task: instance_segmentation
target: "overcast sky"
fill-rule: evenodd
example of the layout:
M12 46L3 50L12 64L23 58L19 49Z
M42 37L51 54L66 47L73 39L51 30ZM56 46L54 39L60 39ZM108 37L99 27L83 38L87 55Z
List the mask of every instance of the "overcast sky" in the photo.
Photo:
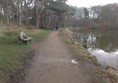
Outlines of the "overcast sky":
M111 3L118 3L118 0L68 0L68 4L79 7L88 7L98 5L103 5Z

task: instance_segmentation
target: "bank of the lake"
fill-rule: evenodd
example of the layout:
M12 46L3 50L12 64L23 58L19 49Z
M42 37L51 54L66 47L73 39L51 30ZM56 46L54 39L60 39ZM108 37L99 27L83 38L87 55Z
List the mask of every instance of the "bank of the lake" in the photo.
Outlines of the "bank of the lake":
M91 83L117 83L118 81L118 76L116 72L117 71L115 71L111 68L105 69L99 64L96 58L97 57L92 56L88 51L88 50L84 48L82 43L79 42L74 40L72 36L73 33L69 30L68 29L64 30L61 30L60 33L62 34L60 34L63 39L68 46L70 51L73 55L72 58L73 58L78 61L80 61L78 62L82 65L80 67L84 69L82 71L86 72L84 73L88 75L89 75L90 79L92 80Z
M21 83L21 81L23 81L25 74L25 68L26 70L29 65L30 65L30 61L31 61L34 54L34 50L31 48L31 44L35 42L40 41L48 35L50 31L46 30L42 30L38 29L37 30L31 29L33 30L28 30L24 29L24 31L28 36L32 37L32 43L29 44L19 43L17 37L19 34L19 30L17 29L7 29L5 30L1 30L0 33L0 83Z
M87 48L88 46L88 51L94 56L96 56L98 61L103 67L107 67L108 66L112 67L116 69L118 69L118 57L117 59L118 55L118 32L117 34L118 30L117 29L113 29L101 30L84 29L80 29L77 31L75 31L73 32L77 34L73 36L75 37L75 39L80 42L83 43L87 42L86 43Z

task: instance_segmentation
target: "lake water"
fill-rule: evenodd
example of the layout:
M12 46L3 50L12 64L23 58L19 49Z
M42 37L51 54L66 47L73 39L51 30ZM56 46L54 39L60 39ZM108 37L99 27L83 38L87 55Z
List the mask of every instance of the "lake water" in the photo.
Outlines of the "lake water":
M85 43L87 43L88 50L94 57L95 55L97 59L100 64L105 67L110 66L114 68L118 69L118 30L89 30L85 29L87 30L80 30L76 32L75 37L77 40L83 43L87 42Z

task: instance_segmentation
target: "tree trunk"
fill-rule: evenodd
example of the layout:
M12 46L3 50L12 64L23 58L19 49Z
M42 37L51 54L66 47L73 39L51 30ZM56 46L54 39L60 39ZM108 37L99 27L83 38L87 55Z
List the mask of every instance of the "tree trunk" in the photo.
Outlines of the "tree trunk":
M22 0L21 0L19 6L19 25L22 26Z
M36 8L36 27L39 28L39 3L38 2L40 1L36 0L35 0Z
M28 9L27 0L25 0L25 24L28 25L29 25L28 14Z
M6 23L9 24L9 15L7 13L6 18Z
M17 11L16 16L17 14L16 19L17 17L17 21L19 24L19 0L18 0L17 5Z
M9 12L8 1L6 4L6 23L9 24Z

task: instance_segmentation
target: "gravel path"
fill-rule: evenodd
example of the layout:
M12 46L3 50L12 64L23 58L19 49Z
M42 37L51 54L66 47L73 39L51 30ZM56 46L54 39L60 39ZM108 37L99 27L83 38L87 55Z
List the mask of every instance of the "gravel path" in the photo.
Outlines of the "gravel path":
M36 53L33 60L32 64L30 68L27 72L27 74L26 79L24 83L87 83L88 79L86 78L85 74L83 74L81 70L83 69L79 68L79 64L76 65L71 63L71 55L68 50L65 44L61 40L58 35L58 32L55 31L53 32L43 41L39 43L37 43L32 46L36 51Z

